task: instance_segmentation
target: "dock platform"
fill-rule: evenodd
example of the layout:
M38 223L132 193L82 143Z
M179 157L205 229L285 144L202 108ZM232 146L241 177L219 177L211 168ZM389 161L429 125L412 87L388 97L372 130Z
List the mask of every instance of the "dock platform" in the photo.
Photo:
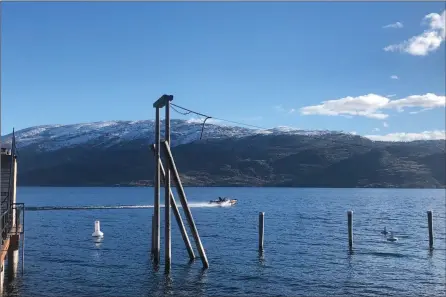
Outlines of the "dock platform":
M18 269L20 243L22 243L22 270L23 272L24 224L24 203L16 203L17 173L17 156L15 144L15 137L13 135L11 148L1 147L1 166L0 183L1 201L0 205L1 223L1 234L0 261L0 297L3 293L5 276L5 262L7 262L7 280L10 281L16 278Z

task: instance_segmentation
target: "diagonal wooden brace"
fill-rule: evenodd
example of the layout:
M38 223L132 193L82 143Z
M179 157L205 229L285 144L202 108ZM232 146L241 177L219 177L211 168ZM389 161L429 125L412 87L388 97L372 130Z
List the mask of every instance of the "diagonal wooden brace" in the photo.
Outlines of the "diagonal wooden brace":
M184 242L190 258L191 260L195 259L195 257L193 249L191 244L185 227L181 216L173 194L170 188L170 198L172 209L180 230ZM165 178L165 172L163 164L162 163L160 159L160 169L162 181L164 182ZM155 149L156 145L154 143L151 147L152 150L155 154Z
M161 145L165 155L168 159L168 163L173 174L174 180L176 184L180 200L190 227L199 253L203 264L203 268L207 269L209 266L208 260L199 236L192 214L188 205L186 195L179 176L169 145L168 141L163 141Z

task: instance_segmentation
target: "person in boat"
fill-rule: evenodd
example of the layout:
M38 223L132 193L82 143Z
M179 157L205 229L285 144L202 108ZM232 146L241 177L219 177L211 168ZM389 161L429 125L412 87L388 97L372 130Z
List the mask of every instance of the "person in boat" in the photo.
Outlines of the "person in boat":
M225 200L221 197L219 197L219 202L221 202Z

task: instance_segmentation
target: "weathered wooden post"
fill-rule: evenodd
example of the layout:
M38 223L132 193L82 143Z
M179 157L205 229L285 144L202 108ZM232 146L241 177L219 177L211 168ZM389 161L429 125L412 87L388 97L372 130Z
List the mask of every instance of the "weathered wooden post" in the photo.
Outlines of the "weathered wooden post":
M353 210L352 212L351 210L347 212L348 220L348 232L349 248L352 249L353 245L353 235L352 226L352 222Z
M154 209L155 223L154 232L155 230L154 239L153 250L154 262L156 265L159 264L160 248L160 159L160 148L159 150L160 144L160 108L154 104L155 109L156 107L155 132L156 153L155 168L154 195Z
M163 143L163 150L166 157L169 161L168 164L171 168L173 175L177 188L178 194L183 208L186 215L186 218L190 226L199 253L203 264L203 268L209 268L209 264L207 258L207 257L202 244L191 212L189 207L187 203L187 199L180 179L179 174L174 161L170 148L170 144L165 140Z
M433 230L433 216L432 211L427 211L428 222L429 236L429 248L431 249L435 248L432 246L434 245Z
M193 260L195 259L195 255L192 247L185 227L180 213L173 194L171 189L170 188L170 193L171 201L170 201L172 209L180 230L181 232L182 237L189 255L190 259ZM160 163L160 168L162 180L164 181L165 177L165 172L164 167L162 163ZM151 147L153 152L155 152L155 146L154 143Z
M259 252L263 252L264 240L264 212L260 212L259 215Z
M171 263L171 225L170 206L171 202L170 195L171 184L170 179L170 168L168 164L165 171L164 185L165 189L165 269L166 273L170 273ZM170 144L170 100L167 100L165 108L165 140ZM170 159L166 158L167 165Z
M155 153L156 157L155 164L154 201L155 228L154 249L154 261L155 265L159 265L160 255L160 172L161 162L160 145L161 141L160 130L160 109L166 106L166 137L170 139L170 122L169 118L170 114L169 107L169 102L173 100L173 95L163 95L152 105L156 109L155 130ZM170 241L170 195L167 194L165 200L166 216L165 220L166 224L165 238L166 242L166 256L167 270L168 272L170 269L171 248ZM166 193L170 192L170 180L168 185L166 187Z

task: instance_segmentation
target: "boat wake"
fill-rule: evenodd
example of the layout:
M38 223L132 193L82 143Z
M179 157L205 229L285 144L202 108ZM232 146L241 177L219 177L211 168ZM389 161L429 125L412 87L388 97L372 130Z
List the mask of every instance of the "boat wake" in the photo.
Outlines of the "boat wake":
M40 211L61 210L98 210L121 209L146 209L153 208L153 205L110 205L108 206L26 206L24 210L31 211ZM188 207L195 208L220 207L232 206L228 203L224 203L220 205L214 204L210 204L207 202L190 202ZM182 206L178 201L177 205L180 209ZM160 207L164 209L164 204L161 204Z

